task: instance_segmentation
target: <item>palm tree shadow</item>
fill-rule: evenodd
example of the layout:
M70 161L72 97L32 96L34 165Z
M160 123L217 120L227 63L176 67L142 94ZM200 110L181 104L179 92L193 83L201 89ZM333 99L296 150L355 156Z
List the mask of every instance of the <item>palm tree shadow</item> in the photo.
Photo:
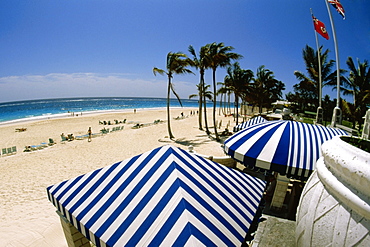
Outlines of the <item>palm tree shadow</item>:
M213 141L211 139L201 140L191 140L184 138L179 138L174 141L174 142L180 145L188 147L188 146L192 145L193 147L197 147L203 144L208 143Z
M215 141L210 138L208 139L188 139L184 137L185 138L179 138L172 140L168 138L164 138L158 139L159 142L168 143L175 143L187 148L187 147L191 146L196 147L202 146L200 145L208 143ZM199 137L207 137L207 135L202 135L200 136L196 136Z

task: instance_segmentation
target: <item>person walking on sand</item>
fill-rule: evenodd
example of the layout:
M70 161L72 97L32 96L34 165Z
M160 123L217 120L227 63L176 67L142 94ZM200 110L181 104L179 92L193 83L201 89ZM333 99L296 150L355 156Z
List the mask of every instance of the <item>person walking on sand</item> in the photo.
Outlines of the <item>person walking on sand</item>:
M88 132L88 142L91 142L92 134L91 127L89 127Z

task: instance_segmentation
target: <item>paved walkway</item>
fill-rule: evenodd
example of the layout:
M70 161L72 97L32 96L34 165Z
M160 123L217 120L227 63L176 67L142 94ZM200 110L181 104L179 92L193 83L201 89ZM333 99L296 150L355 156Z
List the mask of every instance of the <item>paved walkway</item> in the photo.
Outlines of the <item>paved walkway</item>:
M295 247L295 230L296 222L294 221L263 214L261 218L267 219L259 223L256 234L250 246L253 247L282 247L280 246L289 247Z

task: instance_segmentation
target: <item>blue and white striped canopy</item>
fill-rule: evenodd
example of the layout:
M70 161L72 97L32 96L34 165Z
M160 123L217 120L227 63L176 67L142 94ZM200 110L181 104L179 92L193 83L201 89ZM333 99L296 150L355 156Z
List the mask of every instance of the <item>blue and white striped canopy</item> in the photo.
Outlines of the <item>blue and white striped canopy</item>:
M314 169L316 162L321 155L321 148L322 143L338 135L348 135L345 131L338 129L292 121L280 120L276 121L269 121L251 126L234 134L224 142L224 147L225 153L229 155L246 166L255 169L261 168L261 169L279 172L280 174L301 179L307 179Z
M238 131L246 128L259 123L265 122L268 121L264 118L260 116L258 116L253 118L252 118L249 120L243 123L239 124L235 126L234 126L233 130L234 132L238 132Z
M168 145L153 150L118 163L57 184L47 188L49 199L68 220L74 226L91 241L98 246L220 246L231 246L240 245L244 239L258 207L265 187L265 182L261 180L195 155L181 149Z

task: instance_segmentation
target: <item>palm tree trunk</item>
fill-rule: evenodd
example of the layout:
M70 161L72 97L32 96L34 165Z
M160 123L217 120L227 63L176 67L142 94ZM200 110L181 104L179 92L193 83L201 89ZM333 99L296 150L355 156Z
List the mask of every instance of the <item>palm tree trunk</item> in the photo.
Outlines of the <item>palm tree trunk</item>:
M174 139L175 138L172 133L170 123L170 97L171 85L170 87L171 83L171 75L168 75L168 84L167 101L167 124L169 137L170 139Z
M221 115L221 111L223 106L222 103L223 103L222 100L223 93L221 93L220 100L219 109L218 113L219 111L219 117Z
M204 110L204 114L205 126L207 135L211 134L210 133L208 126L207 115L206 99L205 93L205 89L204 78L202 79L203 81L202 80L203 90L203 95L204 99L203 97Z
M227 107L226 100L226 96L227 96L225 92L224 97L224 103L223 107L222 112L224 116L227 115L227 110L226 112Z
M216 91L217 93L216 84L216 71L214 68L213 73L213 86L214 92L213 109L213 121L214 129L215 133L216 141L220 141L220 138L217 131L216 118Z
M198 118L199 130L203 130L202 123L202 103L203 105L202 95L200 95L199 100L199 106L198 115L199 113Z
M227 113L228 111L227 115L230 115L231 114L231 110L230 97L230 93L228 93L228 109Z
M235 101L236 105L235 103L236 107L236 125L238 125L238 118L239 112L238 111L239 103L238 105L239 98L236 94L235 96Z
M199 98L199 109L198 114L199 130L203 130L202 125L202 111L203 95L204 89L203 78L203 74L201 73L200 77Z

